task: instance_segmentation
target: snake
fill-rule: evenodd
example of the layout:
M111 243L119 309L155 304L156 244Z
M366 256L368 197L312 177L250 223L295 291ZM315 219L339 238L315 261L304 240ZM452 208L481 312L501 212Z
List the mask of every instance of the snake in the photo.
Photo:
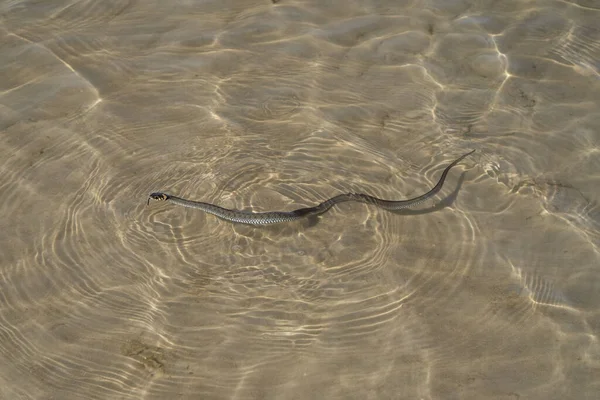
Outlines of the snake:
M173 204L194 209L198 209L230 222L251 225L269 225L299 220L304 218L320 216L337 204L351 201L372 204L384 210L394 211L416 206L435 196L441 189L450 170L461 161L476 150L472 150L458 158L446 167L436 185L426 193L415 198L403 200L386 200L362 193L350 193L340 194L324 201L316 206L296 209L291 211L278 211L256 212L224 208L211 203L189 200L162 192L154 192L149 195L147 204L149 205L151 199L159 201L167 201Z

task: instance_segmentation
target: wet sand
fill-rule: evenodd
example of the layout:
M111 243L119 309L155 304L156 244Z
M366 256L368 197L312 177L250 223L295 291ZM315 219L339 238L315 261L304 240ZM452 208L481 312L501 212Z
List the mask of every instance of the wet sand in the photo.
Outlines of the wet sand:
M0 216L0 399L595 399L600 397L600 184L600 4L595 1L268 1L172 2L115 0L111 1L16 1L0 3L0 129ZM198 211L157 202L145 205L149 193L158 191L247 211L291 210L313 205L340 193L361 192L388 199L412 198L430 189L450 162L473 148L477 151L452 169L439 196L413 209L393 214L358 202L338 205L314 223L303 221L266 227L237 226Z

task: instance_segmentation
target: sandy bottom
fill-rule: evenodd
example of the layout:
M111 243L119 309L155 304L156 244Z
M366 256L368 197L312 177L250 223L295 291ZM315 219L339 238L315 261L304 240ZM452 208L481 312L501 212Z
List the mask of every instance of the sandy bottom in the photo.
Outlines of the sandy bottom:
M0 45L0 399L544 399L600 399L600 9L595 0L517 1L233 0L211 1L15 1L1 2ZM451 170L440 194L416 208L396 213L359 203L341 203L316 221L300 221L261 228L228 223L200 211L160 202L146 203L149 193L158 191L239 210L288 210L311 206L340 193L359 192L396 200L418 196L433 187L448 163L472 149L477 151Z

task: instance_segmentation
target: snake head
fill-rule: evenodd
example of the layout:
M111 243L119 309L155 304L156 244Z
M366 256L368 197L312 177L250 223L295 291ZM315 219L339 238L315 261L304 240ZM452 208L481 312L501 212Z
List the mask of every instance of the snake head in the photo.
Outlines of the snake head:
M169 199L170 197L169 195L161 192L155 192L150 194L148 200L147 204L149 205L150 199L161 201L165 201Z

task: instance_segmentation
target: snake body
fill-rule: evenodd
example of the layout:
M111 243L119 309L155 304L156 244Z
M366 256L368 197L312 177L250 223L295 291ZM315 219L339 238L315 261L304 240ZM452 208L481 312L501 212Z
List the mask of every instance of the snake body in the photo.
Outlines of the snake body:
M354 193L340 194L312 207L302 208L291 211L253 212L225 208L209 203L189 200L161 192L155 192L150 194L148 202L152 199L160 201L167 201L180 206L198 209L222 219L232 222L253 225L268 225L298 220L304 218L317 216L326 212L335 205L343 202L352 201L373 204L380 208L393 211L411 207L420 204L436 195L441 190L449 170L476 150L472 150L457 159L446 167L436 185L428 192L412 199L402 200L385 200L362 193Z

